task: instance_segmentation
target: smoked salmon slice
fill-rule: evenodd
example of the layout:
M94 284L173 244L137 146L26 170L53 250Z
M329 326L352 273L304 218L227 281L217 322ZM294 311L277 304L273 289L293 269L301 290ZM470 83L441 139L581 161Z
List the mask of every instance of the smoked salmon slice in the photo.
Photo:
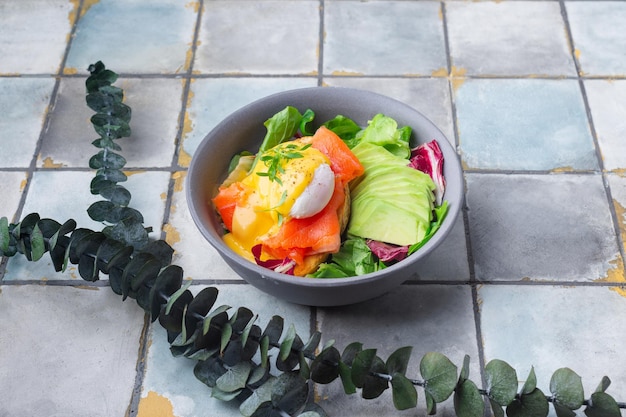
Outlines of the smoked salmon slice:
M328 157L332 170L335 175L335 185L333 194L329 202L322 211L310 217L301 219L291 218L284 219L277 232L266 238L262 242L263 252L274 259L282 259L289 258L295 261L298 265L303 264L305 257L312 254L331 253L337 252L340 248L342 228L341 217L346 201L346 185L352 180L363 174L364 170L363 166L345 143L333 132L325 127L320 127L313 136L301 138L302 143L308 143ZM249 191L238 181L226 187L220 187L218 194L212 200L223 221L224 226L232 232L233 217L239 203L242 207L246 202L246 196Z

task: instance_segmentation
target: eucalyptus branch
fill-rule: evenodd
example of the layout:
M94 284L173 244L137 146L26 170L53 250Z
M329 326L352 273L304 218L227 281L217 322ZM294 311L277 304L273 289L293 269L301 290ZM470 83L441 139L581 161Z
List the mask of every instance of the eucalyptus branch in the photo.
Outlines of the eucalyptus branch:
M101 274L108 275L111 289L124 298L134 298L150 317L165 329L172 354L196 360L194 376L211 388L211 396L225 401L238 400L241 415L254 417L275 416L326 417L324 410L309 398L311 384L328 384L339 379L347 396L358 392L365 399L376 398L391 387L394 406L399 410L417 407L417 386L423 391L427 414L436 414L438 404L452 398L456 415L460 417L483 417L486 397L495 417L547 417L551 404L559 417L574 416L574 411L584 406L584 413L590 417L620 417L626 403L615 401L606 391L610 384L609 377L603 377L594 393L585 400L580 376L567 367L554 371L549 386L550 396L538 389L534 368L519 391L517 372L505 362L497 359L489 362L483 369L486 386L480 389L469 377L469 356L465 356L460 369L441 353L429 352L420 359L419 368L422 379L410 378L406 375L413 348L409 346L398 348L385 360L378 355L376 349L366 348L359 342L351 343L340 352L331 339L321 347L322 333L315 332L304 342L291 324L285 331L283 318L275 314L263 329L257 324L258 316L246 307L215 306L219 291L214 287L205 287L195 295L189 289L191 281L183 282L183 269L171 263L173 249L163 241L155 241L139 246L127 231L119 236L106 227L102 232L76 228L76 221L69 220L62 224L34 213L28 215L19 223L9 224L6 217L0 218L0 256L22 255L35 262L49 252L55 270L62 271L71 263L77 265L80 276L87 281L99 280ZM95 130L104 133L94 144L103 148L95 159L101 162L118 159L111 154L120 147L113 142L117 135L129 132L120 121L130 121L130 108L122 118L115 116L123 95L122 91L111 87L117 76L99 63L89 68L93 75L87 81L88 103L109 103L97 108L104 109L96 120L108 120ZM97 183L102 182L96 191L114 205L111 210L120 213L134 213L127 210L131 194L120 190L117 183L126 179L117 173L124 165L103 163L96 173ZM99 207L103 219L116 227L130 218L143 222L133 214L128 217L114 215ZM129 198L118 199L118 193Z

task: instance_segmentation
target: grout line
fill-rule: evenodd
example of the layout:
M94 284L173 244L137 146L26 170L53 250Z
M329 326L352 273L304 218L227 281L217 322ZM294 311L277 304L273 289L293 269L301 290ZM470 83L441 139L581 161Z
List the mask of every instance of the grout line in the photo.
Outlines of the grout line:
M324 72L323 68L324 62L324 49L325 27L325 0L319 0L319 26L318 49L318 53L317 86L322 88L324 81Z
M615 234L615 238L619 253L623 262L626 260L626 248L622 236L620 225L620 220L614 204L607 171L606 171L598 138L598 135L593 118L585 84L585 79L580 75L583 73L576 55L573 36L564 0L559 0L559 4L565 27L567 39L570 46L570 52L574 62L577 74L579 75L578 80L580 90L584 105L590 131L592 137L599 169L601 174L610 214Z

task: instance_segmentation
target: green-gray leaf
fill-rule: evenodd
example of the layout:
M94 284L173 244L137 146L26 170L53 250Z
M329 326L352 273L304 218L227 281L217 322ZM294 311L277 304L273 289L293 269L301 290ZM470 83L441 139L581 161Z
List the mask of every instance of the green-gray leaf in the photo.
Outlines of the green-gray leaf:
M555 402L562 406L571 410L576 410L582 406L584 399L584 392L582 384L581 377L569 368L560 368L552 375L550 383L550 392L555 396Z
M507 363L501 360L496 359L489 362L485 368L485 374L487 386L487 394L490 399L501 406L507 406L514 399L517 392L518 382L516 371Z
M529 375L523 386L521 390L521 394L529 394L533 392L535 390L537 381L536 376L534 369L534 367L531 367L531 369L529 373Z
M544 417L548 416L549 410L549 403L542 391L538 389L535 389L527 394L522 394L517 398L507 407L506 411L507 417Z
M474 382L466 378L463 382L458 385L455 391L453 399L455 409L457 417L482 417L484 414L485 405L482 396Z
M422 359L420 363L420 371L423 378L425 379L424 386L425 391L431 395L435 402L443 402L451 395L455 388L457 383L457 367L447 357L440 353L434 352L428 352Z
M241 362L230 368L221 376L216 380L216 387L225 392L232 392L245 387L252 368L250 362Z
M391 385L393 401L395 408L399 410L404 410L416 407L417 403L417 392L415 387L409 379L402 373L397 372L392 375Z
M406 372L411 355L412 351L412 346L407 346L398 349L391 354L387 360L386 365L388 374L393 374L397 373L406 374Z
M620 417L621 413L620 409L616 401L610 395L603 392L596 392L591 395L590 403L584 411L586 416L591 417Z

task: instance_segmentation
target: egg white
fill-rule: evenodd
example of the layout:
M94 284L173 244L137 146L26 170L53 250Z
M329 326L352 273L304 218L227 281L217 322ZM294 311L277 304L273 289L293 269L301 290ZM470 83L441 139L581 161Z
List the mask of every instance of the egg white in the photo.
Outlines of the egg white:
M335 180L335 175L328 164L324 163L318 166L315 170L311 181L295 201L290 210L289 215L294 218L305 218L313 216L323 210L330 200L334 192Z

